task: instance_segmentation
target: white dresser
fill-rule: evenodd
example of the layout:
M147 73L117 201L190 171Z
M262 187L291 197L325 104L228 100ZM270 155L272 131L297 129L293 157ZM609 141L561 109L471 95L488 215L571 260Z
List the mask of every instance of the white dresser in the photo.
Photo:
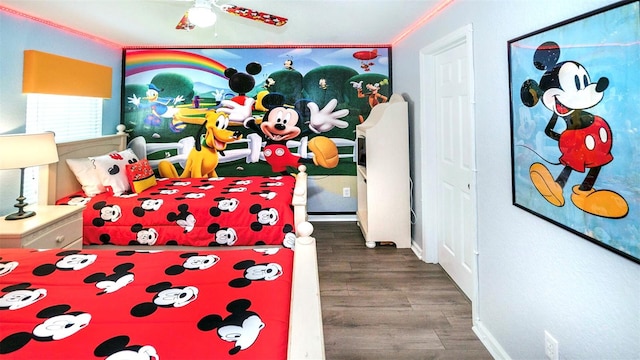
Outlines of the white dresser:
M21 220L5 220L5 217L0 218L0 248L20 248L18 247L45 249L57 248L70 249L82 249L82 216L83 206L66 206L40 205L27 207L25 210L35 211L37 215Z
M366 164L357 165L357 190L358 196L357 219L368 248L373 248L378 243L392 242L399 248L409 248L411 244L411 221L409 153L408 104L401 95L393 94L387 103L382 103L375 106L364 123L356 126L356 137L365 140Z

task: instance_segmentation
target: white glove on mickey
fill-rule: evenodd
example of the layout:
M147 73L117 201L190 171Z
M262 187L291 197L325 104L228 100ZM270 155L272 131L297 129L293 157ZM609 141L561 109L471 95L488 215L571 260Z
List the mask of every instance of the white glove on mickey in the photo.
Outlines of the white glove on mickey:
M312 102L307 105L311 112L309 128L315 133L317 134L329 131L335 127L342 128L348 127L348 122L339 119L349 114L349 109L344 109L333 112L338 103L337 99L333 99L320 111L317 104Z
M250 97L246 97L244 103L242 105L235 102L231 100L221 100L221 106L218 110L227 114L230 122L239 124L243 124L246 119L252 117L252 111L255 101L256 100Z

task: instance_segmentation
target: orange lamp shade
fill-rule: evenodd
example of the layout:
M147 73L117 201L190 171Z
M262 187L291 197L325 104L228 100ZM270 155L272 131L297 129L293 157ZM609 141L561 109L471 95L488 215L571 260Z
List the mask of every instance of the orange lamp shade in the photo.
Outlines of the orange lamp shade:
M110 67L61 56L33 50L24 50L23 82L23 93L32 93L110 98L112 85L112 71Z

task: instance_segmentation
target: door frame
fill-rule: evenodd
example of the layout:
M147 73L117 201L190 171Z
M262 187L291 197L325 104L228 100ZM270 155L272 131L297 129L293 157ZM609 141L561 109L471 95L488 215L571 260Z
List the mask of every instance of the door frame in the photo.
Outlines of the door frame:
M422 167L421 172L423 177L422 192L422 215L421 220L423 225L422 238L422 260L428 263L438 263L437 216L437 204L432 200L438 198L436 185L439 177L437 170L437 134L434 121L436 114L436 85L434 81L436 70L435 59L438 54L465 43L467 54L468 78L469 91L470 121L473 143L473 174L471 186L471 195L476 214L473 227L474 248L473 275L473 293L471 299L474 314L477 306L478 290L478 257L477 234L477 205L475 147L475 93L474 78L472 25L468 24L421 49L419 53L421 94L420 99L421 149Z

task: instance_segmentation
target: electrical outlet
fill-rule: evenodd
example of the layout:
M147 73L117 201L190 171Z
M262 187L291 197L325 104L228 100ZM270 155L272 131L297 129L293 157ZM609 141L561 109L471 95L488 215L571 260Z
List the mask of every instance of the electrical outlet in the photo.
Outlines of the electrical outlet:
M544 332L545 336L545 355L547 359L552 360L557 360L559 359L558 348L558 341L548 332L546 331Z
M343 190L343 197L347 198L351 197L350 188L348 187L344 187Z

